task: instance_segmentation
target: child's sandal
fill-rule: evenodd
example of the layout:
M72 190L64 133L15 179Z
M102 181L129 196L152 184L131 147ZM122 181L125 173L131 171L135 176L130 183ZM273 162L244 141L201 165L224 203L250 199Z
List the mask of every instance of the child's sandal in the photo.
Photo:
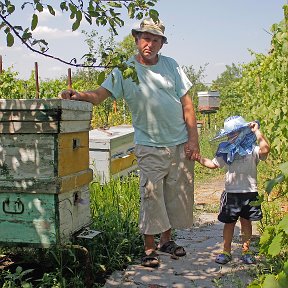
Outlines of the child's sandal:
M224 265L225 264L226 264L232 260L232 257L230 253L224 251L218 255L217 256L215 260L216 263Z
M242 262L245 264L255 264L256 262L256 260L252 252L250 251L245 251L247 252L243 252L241 258Z

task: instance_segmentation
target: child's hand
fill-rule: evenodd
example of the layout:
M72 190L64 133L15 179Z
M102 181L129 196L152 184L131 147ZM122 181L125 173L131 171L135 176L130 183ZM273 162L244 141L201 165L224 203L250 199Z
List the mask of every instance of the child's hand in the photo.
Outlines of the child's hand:
M259 131L259 126L257 122L255 121L254 121L250 123L249 126L252 132L254 132L255 133L258 129Z
M200 154L198 154L196 158L195 156L195 161L200 162L201 158L202 158Z

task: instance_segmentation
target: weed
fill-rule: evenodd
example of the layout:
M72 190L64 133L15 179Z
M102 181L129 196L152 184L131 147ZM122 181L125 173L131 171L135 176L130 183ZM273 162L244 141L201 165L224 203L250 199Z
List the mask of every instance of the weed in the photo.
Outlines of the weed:
M31 288L33 287L31 283L29 281L32 279L27 276L29 273L30 275L33 270L34 269L29 269L25 270L20 266L18 266L15 271L14 273L13 273L8 270L9 271L2 270L0 276L1 274L1 279L3 279L3 284L2 288L15 288L20 287L27 288Z
M246 287L246 284L244 284L239 276L235 275L235 273L229 273L231 274L226 274L225 276L213 279L212 282L214 285L214 287L221 288L242 288Z

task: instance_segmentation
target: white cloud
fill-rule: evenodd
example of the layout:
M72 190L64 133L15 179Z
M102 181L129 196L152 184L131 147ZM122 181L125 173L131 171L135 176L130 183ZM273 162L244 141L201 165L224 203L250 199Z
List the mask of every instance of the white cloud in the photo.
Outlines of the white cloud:
M61 11L60 13L57 9L54 9L55 13L55 16L51 15L48 9L46 8L45 7L41 13L39 12L37 13L39 21L44 22L50 21L51 19L55 19L55 17L59 17L61 15ZM31 20L31 17L28 19Z
M37 27L33 32L33 36L38 38L51 39L61 39L65 38L78 37L80 34L80 32L76 31L72 32L71 30L61 30L57 28L51 28L47 26L37 26Z

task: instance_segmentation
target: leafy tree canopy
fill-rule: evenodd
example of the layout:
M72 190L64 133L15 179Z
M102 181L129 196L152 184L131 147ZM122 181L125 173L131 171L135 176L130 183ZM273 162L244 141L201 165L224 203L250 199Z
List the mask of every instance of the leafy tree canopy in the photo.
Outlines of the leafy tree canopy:
M131 19L136 19L140 20L144 17L149 16L155 20L158 20L158 12L152 8L158 0L120 0L116 1L100 0L63 0L51 5L51 1L37 0L26 1L12 0L2 0L0 3L0 32L4 33L6 37L7 46L10 47L14 45L15 38L18 38L26 47L34 52L57 60L63 63L78 67L99 67L116 66L125 71L128 67L122 67L123 59L118 55L107 64L105 60L106 53L103 53L101 60L96 64L96 59L90 63L80 63L75 59L68 61L49 54L47 53L48 49L48 42L44 39L38 39L34 38L33 33L38 24L38 19L43 11L46 10L54 17L56 8L61 10L64 17L73 20L71 30L75 31L79 28L82 21L87 21L90 25L95 24L99 27L104 26L111 30L117 36L117 30L125 24L123 19L126 14ZM16 11L20 10L29 9L33 11L29 28L17 24L12 23L12 17ZM83 56L91 60L91 55L88 53Z

